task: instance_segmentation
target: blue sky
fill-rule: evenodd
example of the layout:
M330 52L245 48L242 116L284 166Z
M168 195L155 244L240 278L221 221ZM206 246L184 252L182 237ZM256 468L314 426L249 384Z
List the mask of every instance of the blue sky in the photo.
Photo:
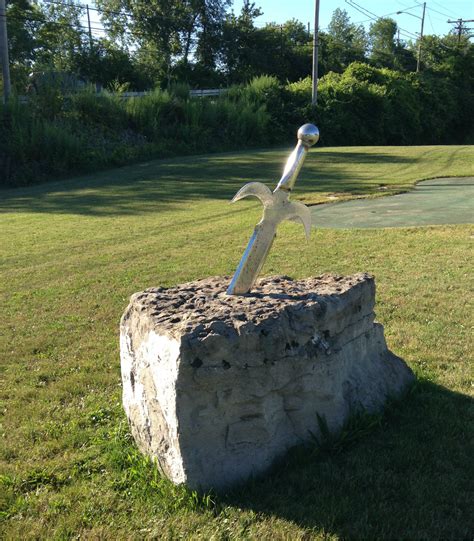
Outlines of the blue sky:
M474 19L474 0L469 0L427 0L427 5L424 34L447 34L454 25L446 23L448 19ZM358 5L378 16L384 16L388 14L397 21L398 26L412 33L420 31L421 20L416 18L422 16L422 2L418 0L352 0ZM258 26L268 22L281 23L293 18L302 21L306 26L309 21L312 29L314 22L314 6L315 0L254 0L256 5L260 7L264 13L257 21ZM371 21L368 16L361 13L354 7L344 0L320 0L320 28L325 29L329 23L333 11L338 7L347 11L352 22L362 22L368 30ZM234 12L239 13L244 0L234 0ZM401 14L397 15L396 11L407 11L413 15ZM474 28L474 22L469 25Z

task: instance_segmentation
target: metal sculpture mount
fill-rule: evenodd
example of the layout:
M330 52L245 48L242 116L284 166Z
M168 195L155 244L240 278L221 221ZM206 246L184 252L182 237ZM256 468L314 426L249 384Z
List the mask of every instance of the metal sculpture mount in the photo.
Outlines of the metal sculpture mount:
M252 182L243 186L232 199L232 203L249 196L257 197L263 204L263 216L261 220L256 226L229 286L227 290L227 295L242 295L248 293L253 286L261 270L275 238L278 225L284 220L300 221L304 226L306 238L309 239L311 227L311 216L308 207L302 203L288 200L309 149L319 140L319 130L314 124L305 124L297 131L298 143L288 159L282 176L273 193L265 184L258 182Z

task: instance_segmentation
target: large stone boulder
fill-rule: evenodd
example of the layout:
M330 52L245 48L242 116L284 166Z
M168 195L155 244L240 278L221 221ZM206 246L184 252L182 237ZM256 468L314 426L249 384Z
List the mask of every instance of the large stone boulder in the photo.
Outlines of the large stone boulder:
M244 296L228 296L225 292L229 282L227 278L212 278L179 285L168 289L154 287L133 295L121 322L121 362L124 406L134 437L141 451L155 458L162 472L172 480L199 489L221 489L266 469L292 446L306 442L318 429L318 415L325 419L330 431L337 431L351 415L362 409L371 412L381 409L387 398L400 395L415 377L404 362L387 349L382 326L374 321L375 286L373 278L365 273L347 277L326 275L302 281L280 276L261 279L253 292Z

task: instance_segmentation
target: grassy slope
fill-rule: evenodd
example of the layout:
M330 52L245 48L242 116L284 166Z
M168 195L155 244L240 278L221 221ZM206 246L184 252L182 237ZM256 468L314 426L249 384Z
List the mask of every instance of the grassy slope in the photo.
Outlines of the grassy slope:
M159 478L130 442L121 408L118 351L118 321L131 293L152 285L168 285L209 275L232 273L260 211L256 204L243 202L231 207L225 203L245 181L260 180L274 184L287 151L266 151L252 154L240 153L142 164L61 183L0 193L3 311L1 334L2 382L1 504L6 538L65 538L77 535L115 539L153 537L307 539L351 537L470 537L474 531L472 515L473 391L471 353L472 302L467 292L472 285L472 226L453 226L384 230L324 230L312 235L309 245L304 245L302 231L295 224L284 224L263 272L305 276L326 271L348 273L364 270L377 275L377 317L385 326L389 346L408 361L419 377L419 383L404 403L394 406L374 429L351 448L335 455L295 456L276 472L226 497L215 498L215 505ZM323 201L330 193L376 195L381 184L392 190L407 189L414 181L435 176L473 175L474 147L369 147L314 150L297 185L297 196L310 202Z

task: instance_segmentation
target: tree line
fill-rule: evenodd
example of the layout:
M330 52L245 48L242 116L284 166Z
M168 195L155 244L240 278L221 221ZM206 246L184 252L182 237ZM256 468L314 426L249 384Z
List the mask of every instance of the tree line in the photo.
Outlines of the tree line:
M238 14L232 10L232 0L96 0L96 8L102 20L102 27L92 25L90 34L84 5L58 0L12 0L7 3L7 20L13 85L18 94L24 93L30 83L32 74L46 72L66 72L109 89L150 90L184 82L192 88L226 87L248 83L254 76L273 75L283 83L297 81L311 75L312 34L301 21L290 20L282 24L268 23L261 28L256 21L263 13L254 3L247 0ZM380 18L372 23L367 32L363 26L352 23L346 11L336 8L326 31L320 32L320 77L330 72L341 73L353 62L364 62L376 67L411 72L416 69L418 40L400 40L397 23L391 18ZM442 37L432 35L423 37L422 69L443 74L472 77L473 47L467 35L457 36L449 34Z

